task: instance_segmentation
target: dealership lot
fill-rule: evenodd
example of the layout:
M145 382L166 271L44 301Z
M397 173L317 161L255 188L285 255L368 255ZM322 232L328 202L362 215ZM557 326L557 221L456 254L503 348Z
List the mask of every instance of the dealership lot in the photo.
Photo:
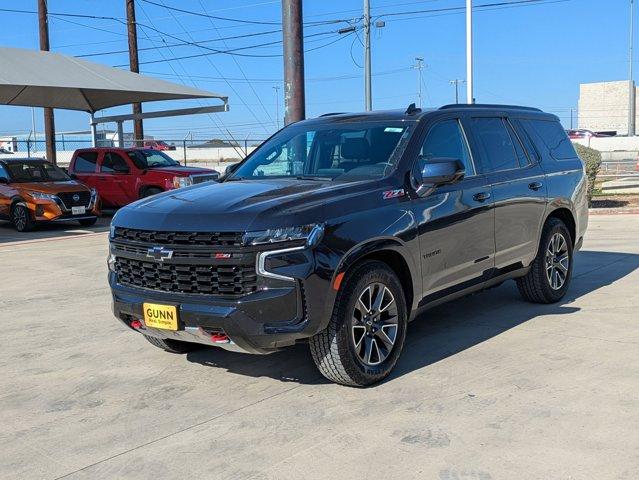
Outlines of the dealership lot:
M270 356L248 356L208 348L182 356L163 353L113 319L106 279L107 230L106 221L85 233L62 227L22 235L0 225L0 263L4 280L0 302L4 328L0 360L0 478L221 478L439 478L445 480L515 478L639 478L639 364L636 359L639 345L639 215L593 216L583 250L577 255L573 283L564 301L554 305L530 305L521 300L513 283L432 310L410 326L407 347L390 379L370 389L352 389L329 383L317 371L304 344Z

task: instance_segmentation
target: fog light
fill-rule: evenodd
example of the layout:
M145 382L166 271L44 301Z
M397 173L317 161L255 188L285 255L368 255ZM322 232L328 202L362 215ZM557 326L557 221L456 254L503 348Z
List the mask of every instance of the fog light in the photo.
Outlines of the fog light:
M136 320L131 321L130 326L135 329L139 329L142 328L142 323L140 320L134 319Z

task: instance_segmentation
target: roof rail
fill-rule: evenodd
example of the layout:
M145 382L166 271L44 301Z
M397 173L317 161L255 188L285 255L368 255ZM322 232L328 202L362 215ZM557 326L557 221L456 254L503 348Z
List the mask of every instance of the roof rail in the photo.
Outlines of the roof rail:
M496 104L450 104L442 106L438 110L444 110L458 108L467 108L471 109L478 108L492 108L497 109L501 108L506 109L514 109L532 111L538 112L542 112L542 110L538 108L514 105Z
M330 112L328 113L322 114L318 117L324 117L338 115L346 113L347 112Z

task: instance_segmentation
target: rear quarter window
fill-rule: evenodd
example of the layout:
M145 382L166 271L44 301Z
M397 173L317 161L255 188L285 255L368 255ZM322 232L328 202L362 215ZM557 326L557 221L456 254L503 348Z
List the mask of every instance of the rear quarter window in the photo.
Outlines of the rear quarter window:
M577 157L576 151L564 130L559 122L550 120L521 120L522 124L528 129L534 132L549 151L552 157L558 160L564 160L573 159Z

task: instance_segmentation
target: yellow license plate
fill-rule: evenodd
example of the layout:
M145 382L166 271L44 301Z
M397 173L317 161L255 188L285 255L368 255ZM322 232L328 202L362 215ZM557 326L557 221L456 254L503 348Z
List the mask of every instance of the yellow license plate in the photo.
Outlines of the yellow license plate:
M168 330L178 330L178 322L177 309L175 306L147 303L143 303L144 320L147 327Z

